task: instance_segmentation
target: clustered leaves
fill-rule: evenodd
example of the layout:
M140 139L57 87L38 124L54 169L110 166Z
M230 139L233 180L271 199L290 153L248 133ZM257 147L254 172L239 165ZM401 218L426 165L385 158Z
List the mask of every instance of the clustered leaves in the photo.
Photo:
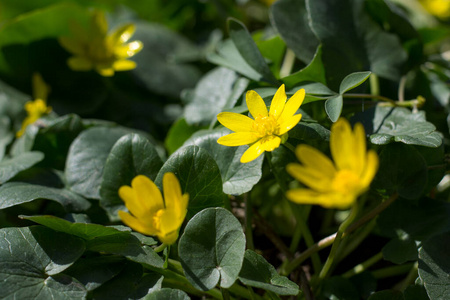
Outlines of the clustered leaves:
M450 298L450 208L448 166L450 79L450 8L446 0L328 0L170 1L36 1L5 2L0 13L0 299L367 299L437 300Z

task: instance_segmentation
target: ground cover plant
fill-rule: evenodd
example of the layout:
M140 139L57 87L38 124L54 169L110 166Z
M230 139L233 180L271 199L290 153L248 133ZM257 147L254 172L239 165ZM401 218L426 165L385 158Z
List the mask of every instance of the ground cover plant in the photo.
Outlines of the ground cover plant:
M450 299L450 215L448 163L450 79L450 1L440 0L294 0L155 1L135 0L93 1L43 0L0 0L0 299L393 299L416 300Z

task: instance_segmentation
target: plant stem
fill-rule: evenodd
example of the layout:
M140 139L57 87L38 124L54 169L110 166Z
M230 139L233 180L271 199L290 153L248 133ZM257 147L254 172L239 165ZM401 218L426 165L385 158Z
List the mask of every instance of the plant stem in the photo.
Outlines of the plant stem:
M283 145L290 150L295 154L295 147L291 144L289 142L285 142Z
M365 261L359 264L350 270L346 272L342 275L342 277L347 278L349 278L364 271L371 266L383 258L383 256L382 252L380 252Z
M158 246L155 248L154 249L155 252L158 253L162 251L166 248L167 248L168 245L164 243L162 243L162 244Z
M404 102L404 94L406 82L407 78L405 74L404 76L401 77L398 90L398 96L399 102Z
M369 77L371 93L372 95L377 96L380 94L379 87L379 80L378 76L374 73L371 73L370 77Z
M336 237L337 233L335 233L321 240L307 249L299 255L289 264L284 268L280 269L280 274L285 275L285 276L289 274L299 266L302 262L308 258L314 253L319 251L331 245L334 241ZM344 231L344 236L350 233L358 228L368 221L375 217L390 205L394 201L397 199L398 195L396 192L390 198L380 204L368 213L349 226L345 232Z
M280 78L286 77L286 76L290 75L291 72L295 61L295 54L291 49L287 48L284 59L282 65L280 69L280 73L279 74Z
M397 284L393 287L394 290L398 290L403 292L408 286L414 283L417 278L418 274L418 262L416 261L412 267L406 278Z
M252 220L253 218L252 207L250 199L250 195L246 192L243 197L244 198L245 212L245 230L246 242L247 248L253 250L254 248L253 238L252 227Z
M400 265L388 267L381 269L373 271L372 274L376 279L379 279L391 277L403 274L409 272L414 265L414 263L410 263L408 264Z
M319 275L319 279L323 279L326 278L334 262L338 248L343 237L344 232L353 221L356 216L358 212L358 202L355 202L352 207L351 212L347 219L340 225L333 243L332 248L326 261Z
M374 217L367 225L362 228L359 232L355 233L355 235L347 244L344 248L341 255L341 253L340 252L338 259L338 261L340 261L346 257L360 245L364 240L371 232L375 225L376 225L375 219Z
M230 295L228 289L221 287L221 291L223 299L224 300L230 300Z

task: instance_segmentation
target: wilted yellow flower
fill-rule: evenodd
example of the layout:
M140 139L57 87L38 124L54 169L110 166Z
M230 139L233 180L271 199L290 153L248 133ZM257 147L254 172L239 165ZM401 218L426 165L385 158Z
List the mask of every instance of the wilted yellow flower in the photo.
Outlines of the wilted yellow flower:
M71 29L73 37L60 37L59 42L67 51L71 52L74 56L70 57L67 62L70 68L75 71L88 71L93 69L103 76L113 76L116 71L126 71L136 68L136 63L127 59L137 53L142 49L143 45L140 41L134 41L126 43L131 37L135 31L135 26L132 24L126 24L108 34L108 25L105 16L102 11L93 13L90 26L88 30L76 24L72 24Z
M364 129L361 123L356 124L353 131L348 121L342 118L331 126L330 148L334 163L329 158L313 147L303 144L296 148L296 156L303 165L292 163L287 166L287 171L296 179L309 187L289 190L286 195L288 199L294 202L304 204L317 204L327 208L333 208L344 209L349 207L356 200L358 196L367 191L375 175L378 168L378 157L375 151L372 150L366 151L366 139Z
M21 129L16 133L16 137L21 137L24 133L28 125L32 124L44 115L50 113L52 109L46 105L46 101L49 91L49 87L43 80L40 74L34 73L32 78L33 90L33 97L35 100L31 101L27 101L24 106L25 111L27 112L27 116L22 123Z
M188 202L189 198L188 194L182 194L181 188L178 180L173 173L168 172L163 175L163 183L164 201L159 189L148 177L141 175L136 176L132 181L131 186L122 186L119 190L119 194L131 214L123 211L118 212L119 216L126 225L141 233L148 235L157 236L162 243L169 245L175 243L178 237L179 230L183 222L186 215Z
M420 0L420 2L425 9L431 14L436 16L442 19L446 19L450 17L450 0Z
M243 154L240 161L244 164L255 159L266 151L272 151L287 139L287 132L298 124L302 116L301 114L295 114L305 98L305 89L300 89L286 102L287 97L285 91L285 86L282 84L273 97L270 107L270 111L268 111L263 99L253 90L248 91L246 95L246 101L249 111L253 118L236 113L228 112L218 113L217 118L220 123L229 129L235 132L219 138L217 142L222 145L229 146L239 146L252 144Z

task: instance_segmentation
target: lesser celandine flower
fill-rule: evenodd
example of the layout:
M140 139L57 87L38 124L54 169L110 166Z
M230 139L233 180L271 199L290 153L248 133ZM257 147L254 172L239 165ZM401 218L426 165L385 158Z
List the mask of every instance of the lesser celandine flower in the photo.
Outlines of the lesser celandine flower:
M35 100L31 101L27 101L24 106L25 111L27 112L27 116L22 123L21 129L16 133L16 137L21 137L24 133L27 127L35 122L44 115L50 113L52 109L47 106L46 102L50 87L45 83L40 74L36 73L32 77L33 93L33 97Z
M127 24L122 26L108 34L108 25L105 17L103 13L98 11L93 13L89 29L88 31L77 24L72 24L71 29L73 37L60 37L59 42L67 51L71 52L74 56L70 57L67 62L70 68L75 71L88 71L93 69L103 76L113 76L116 71L125 71L135 69L136 63L127 59L140 51L144 45L139 41L134 41L127 43L135 31L135 26L132 24Z
M420 2L429 13L438 17L442 19L445 19L450 18L450 0L420 0Z
M300 89L286 102L287 97L285 91L285 86L282 84L275 94L272 100L269 111L268 111L263 99L253 90L248 91L246 95L246 101L249 111L253 118L241 114L229 112L223 112L217 115L218 121L227 128L235 132L219 138L217 142L222 145L231 146L251 145L243 154L240 161L244 164L255 159L266 151L272 151L287 139L287 132L299 123L302 116L301 114L295 114L305 98L305 89Z
M291 201L302 204L317 204L327 208L332 208L345 209L352 205L359 195L368 190L371 182L375 175L378 168L378 157L375 151L372 150L366 151L366 139L364 129L360 123L356 124L353 132L348 120L340 118L331 128L330 148L334 163L324 154L312 147L304 144L300 145L296 148L296 156L302 164L291 163L287 167L287 171L296 179L309 187L289 190L286 195Z
M159 189L148 177L141 175L136 176L132 181L131 186L122 186L119 190L119 196L121 197L130 213L122 211L118 212L119 216L126 225L141 233L148 235L157 236L162 243L169 245L175 243L178 237L179 230L183 222L186 215L189 196L182 193L179 181L173 173L168 172L163 175L163 183L164 201Z

